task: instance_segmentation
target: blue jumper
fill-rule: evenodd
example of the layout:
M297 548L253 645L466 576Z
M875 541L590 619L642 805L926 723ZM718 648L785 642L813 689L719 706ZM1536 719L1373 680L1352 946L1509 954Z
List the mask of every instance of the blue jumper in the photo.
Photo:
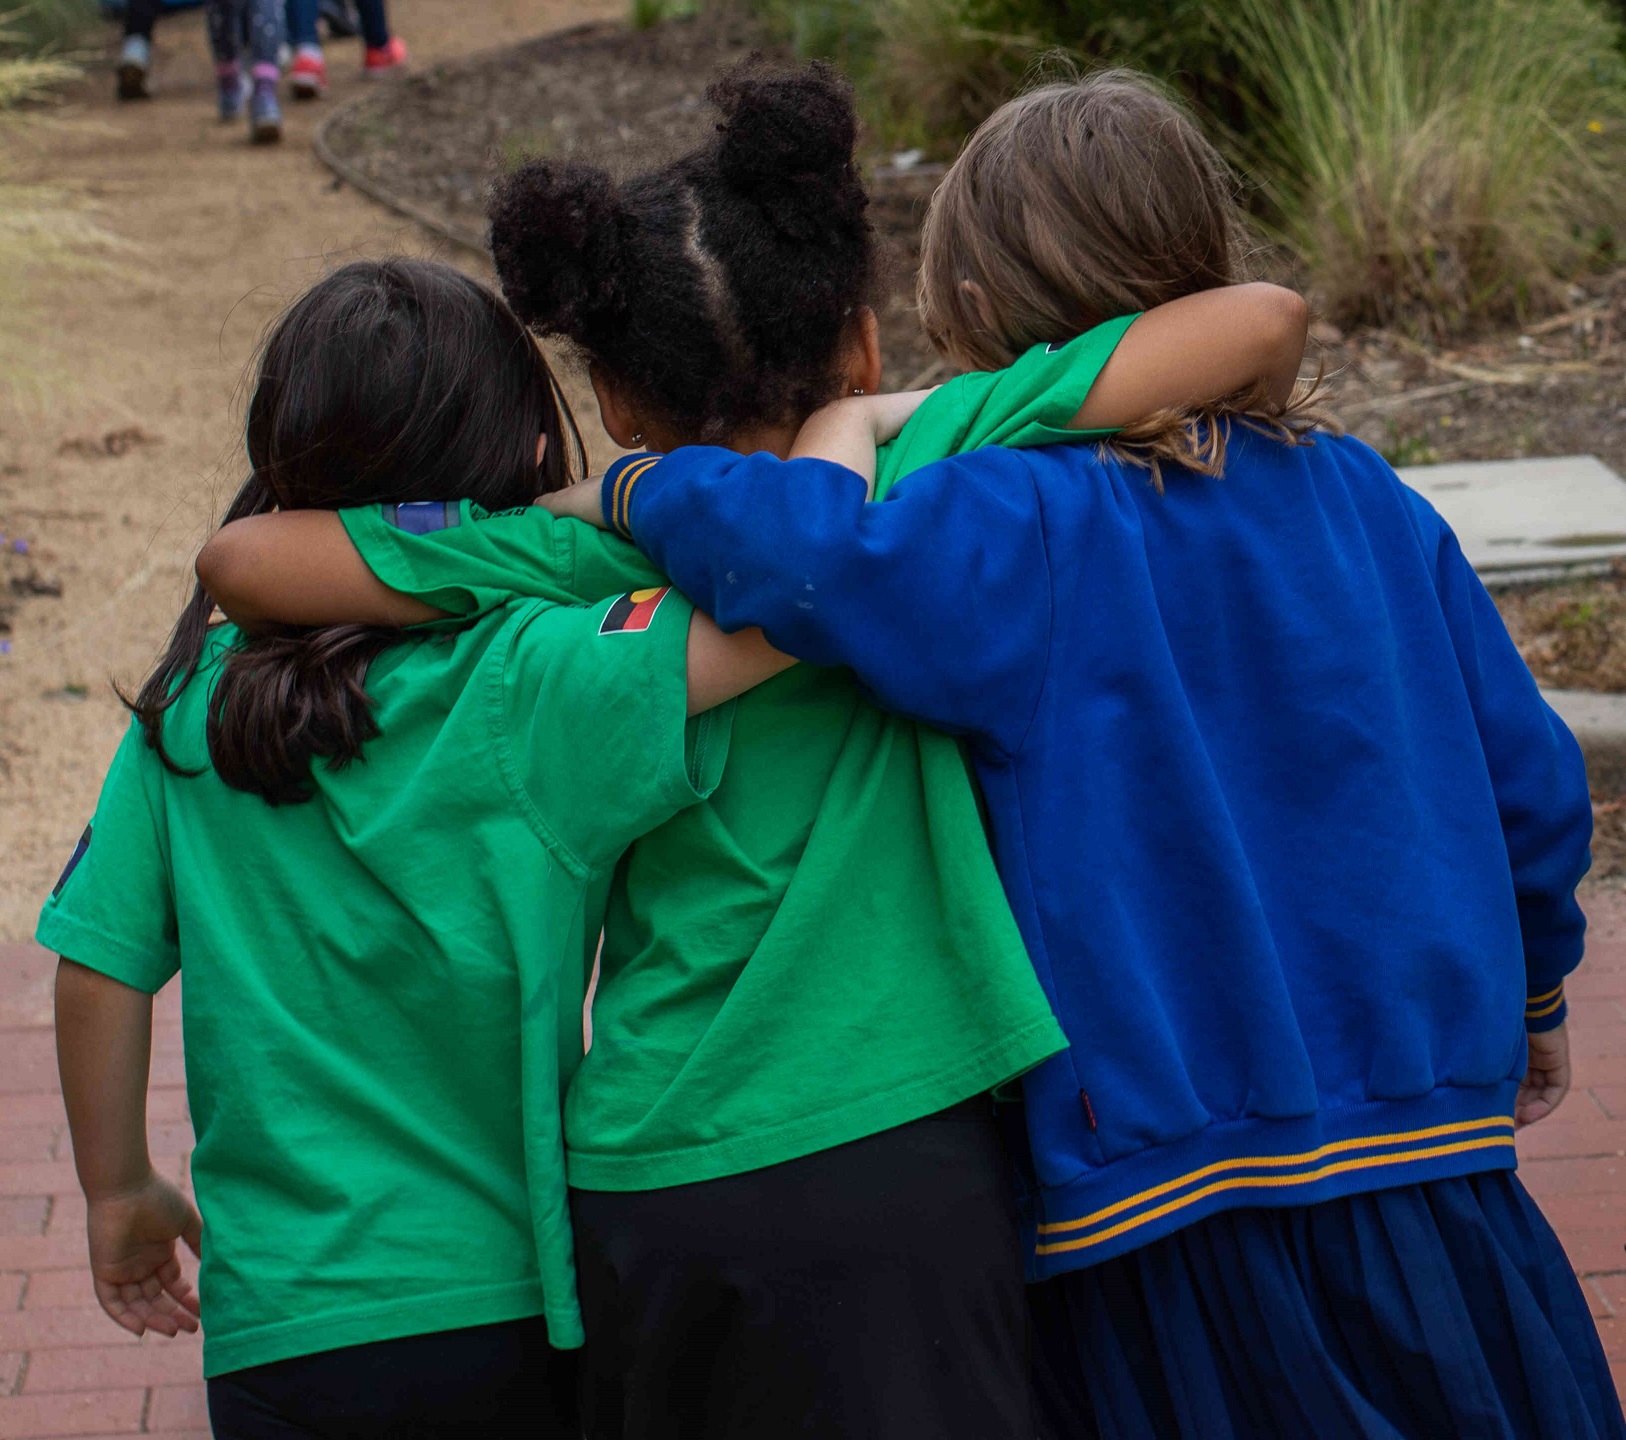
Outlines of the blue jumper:
M1236 425L1223 480L1167 469L1161 495L1141 470L1085 445L977 452L922 468L873 505L860 478L838 465L698 448L619 462L605 482L606 511L725 631L760 624L777 647L815 664L850 666L879 704L965 736L987 801L996 860L1035 965L1072 1045L1023 1082L1031 1165L1023 1208L1032 1279L1100 1262L1231 1206L1288 1205L1515 1165L1512 1112L1531 1030L1563 1021L1562 979L1581 960L1585 920L1572 893L1588 866L1592 811L1578 745L1546 704L1447 524L1365 444L1321 435L1296 448Z

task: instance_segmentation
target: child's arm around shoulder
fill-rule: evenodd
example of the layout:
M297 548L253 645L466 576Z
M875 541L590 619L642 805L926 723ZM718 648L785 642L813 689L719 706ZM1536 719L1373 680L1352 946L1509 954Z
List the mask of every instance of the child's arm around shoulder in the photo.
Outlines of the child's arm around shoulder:
M249 632L273 624L312 626L350 623L403 626L444 618L442 612L381 582L363 560L335 511L301 510L247 517L224 526L206 543L195 564L203 588L230 620Z
M1295 387L1308 335L1308 303L1294 291L1267 283L1249 283L1204 291L1160 305L1142 315L1126 332L1069 428L1084 430L1122 429L1163 410L1183 410L1224 399L1262 384L1271 403L1285 406Z
M877 397L840 402L821 413L822 441L798 443L819 453L786 460L707 447L680 448L622 483L614 466L602 485L578 486L543 501L555 514L584 517L597 505L600 523L627 536L726 632L760 624L772 645L810 663L851 668L880 704L942 728L983 737L999 751L1018 749L1037 703L1047 662L1051 596L1041 511L1026 457L1016 450L988 449L928 466L897 486L884 503L870 504L865 476L854 471L886 430Z
M692 717L711 709L751 689L798 663L794 658L773 648L760 629L755 627L726 635L710 617L696 610L691 621L687 644L688 714Z

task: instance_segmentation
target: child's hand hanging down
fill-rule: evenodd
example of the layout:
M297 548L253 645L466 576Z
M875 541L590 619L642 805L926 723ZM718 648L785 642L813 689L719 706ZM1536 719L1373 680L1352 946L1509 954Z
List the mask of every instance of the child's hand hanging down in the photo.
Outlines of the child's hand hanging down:
M151 1173L141 1187L133 1192L91 1200L88 1205L88 1234L93 1286L100 1305L114 1321L139 1336L149 1329L168 1336L198 1330L199 1298L183 1274L175 1242L180 1239L197 1255L201 1244L201 1219L189 1200L174 1185Z
M153 1171L146 1140L146 1097L150 1060L152 997L63 957L57 974L56 1013L58 1057L76 1167L88 1204L87 1226L93 1283L98 1302L115 1322L138 1336L149 1330L169 1336L198 1330L199 1299L182 1270L176 1242L183 1242L196 1254L200 1252L202 1219L180 1190Z
M1571 1084L1570 1054L1566 1027L1561 1025L1551 1030L1529 1034L1527 1071L1517 1094L1515 1110L1515 1124L1520 1128L1546 1118L1556 1110L1566 1096Z

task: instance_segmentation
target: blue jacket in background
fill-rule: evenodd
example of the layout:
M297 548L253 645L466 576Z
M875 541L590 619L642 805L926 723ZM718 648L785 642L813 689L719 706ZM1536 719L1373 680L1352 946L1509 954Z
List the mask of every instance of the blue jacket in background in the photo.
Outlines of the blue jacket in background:
M1562 979L1582 958L1584 919L1572 892L1587 868L1592 812L1576 742L1546 705L1447 525L1364 444L1323 435L1298 448L1235 426L1223 481L1171 470L1159 495L1143 472L1084 446L981 451L919 470L871 506L861 479L837 465L699 448L618 463L604 490L639 546L727 630L761 624L777 647L814 663L850 666L880 704L966 736L989 807L993 845L1014 913L1072 1047L1024 1081L1032 1170L1025 1212L1034 1278L1108 1259L1229 1206L1304 1204L1361 1191L1515 1165L1511 1114L1531 1029L1563 1020Z

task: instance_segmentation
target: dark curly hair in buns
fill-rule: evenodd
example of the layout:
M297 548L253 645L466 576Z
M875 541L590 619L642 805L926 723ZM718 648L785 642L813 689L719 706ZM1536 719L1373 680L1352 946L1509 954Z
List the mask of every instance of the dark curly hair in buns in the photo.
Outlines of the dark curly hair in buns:
M858 311L872 296L876 267L867 196L853 160L857 123L850 87L832 68L819 63L792 70L774 68L755 56L718 78L706 95L722 116L715 140L669 165L619 184L600 168L577 162L530 161L495 185L490 203L491 243L504 295L518 316L539 334L565 337L674 433L699 444L724 442L746 426L800 421L839 392L841 351Z

